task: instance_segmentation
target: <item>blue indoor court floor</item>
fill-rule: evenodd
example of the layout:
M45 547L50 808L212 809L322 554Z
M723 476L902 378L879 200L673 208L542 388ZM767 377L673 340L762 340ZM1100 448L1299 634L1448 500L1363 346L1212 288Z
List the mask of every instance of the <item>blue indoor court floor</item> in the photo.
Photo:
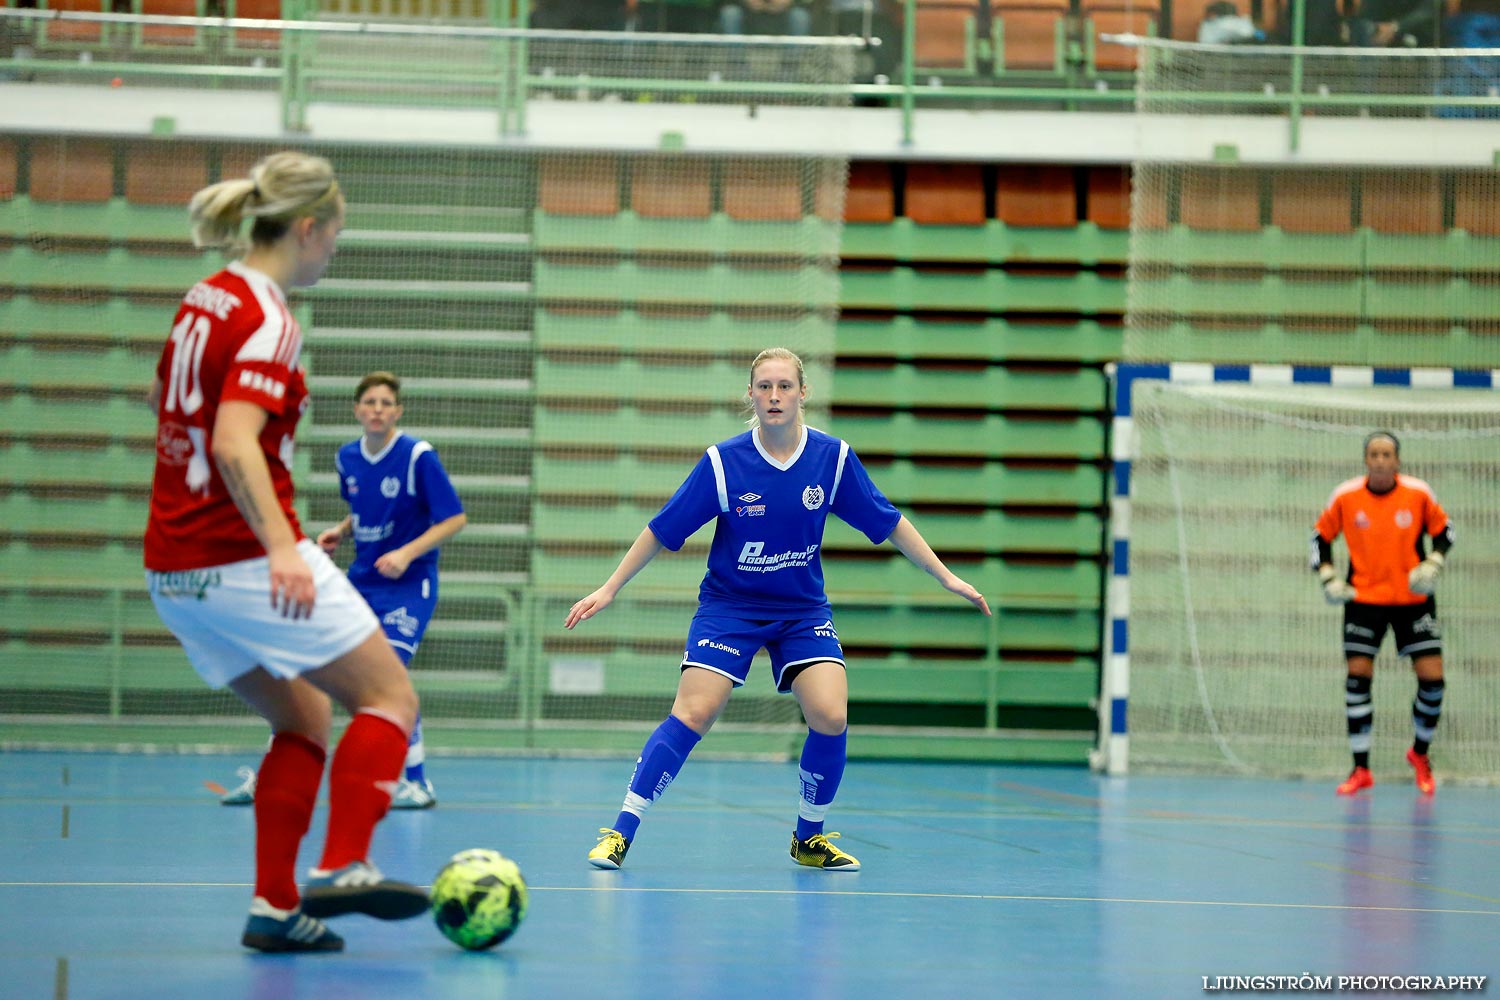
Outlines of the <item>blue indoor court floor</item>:
M1201 998L1204 976L1492 976L1500 969L1500 791L1444 785L1430 802L1406 782L1385 781L1357 801L1337 799L1331 783L1151 776L1105 779L1074 768L853 762L829 822L864 870L840 875L795 867L787 854L797 789L796 764L695 759L648 816L621 872L597 872L583 861L599 826L611 823L632 764L627 760L440 757L428 765L441 801L432 812L391 814L377 833L373 858L391 875L425 883L455 850L494 846L518 860L531 886L531 913L516 935L494 952L461 953L424 918L391 925L349 916L334 923L349 943L344 954L262 957L238 946L251 879L252 810L220 806L203 782L229 783L245 757L8 752L0 756L0 988L4 1000L428 1000L877 998ZM301 862L313 863L325 818L321 807Z

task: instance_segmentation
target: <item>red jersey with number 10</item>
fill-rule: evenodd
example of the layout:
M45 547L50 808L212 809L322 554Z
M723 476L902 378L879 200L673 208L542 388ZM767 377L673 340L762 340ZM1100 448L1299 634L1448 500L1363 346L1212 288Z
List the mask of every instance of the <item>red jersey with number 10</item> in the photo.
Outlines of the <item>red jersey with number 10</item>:
M270 415L259 437L281 508L299 541L304 536L293 509L292 460L294 430L308 399L300 360L301 332L278 285L267 276L238 262L195 285L185 296L156 369L160 384L155 468L144 548L145 567L155 571L177 571L221 565L264 555L264 549L240 513L221 478L212 456L212 434L220 404L234 400L254 403Z

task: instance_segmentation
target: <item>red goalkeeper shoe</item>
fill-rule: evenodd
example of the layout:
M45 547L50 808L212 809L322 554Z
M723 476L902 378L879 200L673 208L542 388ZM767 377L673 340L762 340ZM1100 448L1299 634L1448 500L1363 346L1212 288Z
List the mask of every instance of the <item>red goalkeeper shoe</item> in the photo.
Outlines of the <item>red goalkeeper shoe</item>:
M1373 777L1368 768L1356 766L1347 778L1336 789L1338 796L1349 796L1357 794L1362 789L1373 787L1374 783Z
M1414 771L1415 784L1421 793L1426 796L1432 796L1435 792L1435 780L1432 773L1429 757L1425 754L1418 754L1413 748L1409 748L1406 754L1406 759Z

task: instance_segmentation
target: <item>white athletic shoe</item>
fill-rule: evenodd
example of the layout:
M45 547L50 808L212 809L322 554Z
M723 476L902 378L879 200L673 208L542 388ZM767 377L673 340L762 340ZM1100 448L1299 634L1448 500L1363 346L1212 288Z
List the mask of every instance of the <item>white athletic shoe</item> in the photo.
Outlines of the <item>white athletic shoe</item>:
M419 783L402 777L392 796L390 809L416 810L432 808L437 804L434 790L430 781L424 780Z
M236 776L241 779L241 784L232 790L225 793L220 800L222 805L252 805L254 801L257 779L257 773L255 769L248 766L242 766L237 769Z

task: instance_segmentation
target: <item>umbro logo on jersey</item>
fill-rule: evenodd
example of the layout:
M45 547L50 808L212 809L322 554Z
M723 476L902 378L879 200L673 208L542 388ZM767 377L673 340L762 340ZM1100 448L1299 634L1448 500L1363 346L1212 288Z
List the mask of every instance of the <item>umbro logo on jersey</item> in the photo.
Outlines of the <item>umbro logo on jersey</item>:
M752 492L740 496L738 499L747 504L753 504L762 498L759 495Z

